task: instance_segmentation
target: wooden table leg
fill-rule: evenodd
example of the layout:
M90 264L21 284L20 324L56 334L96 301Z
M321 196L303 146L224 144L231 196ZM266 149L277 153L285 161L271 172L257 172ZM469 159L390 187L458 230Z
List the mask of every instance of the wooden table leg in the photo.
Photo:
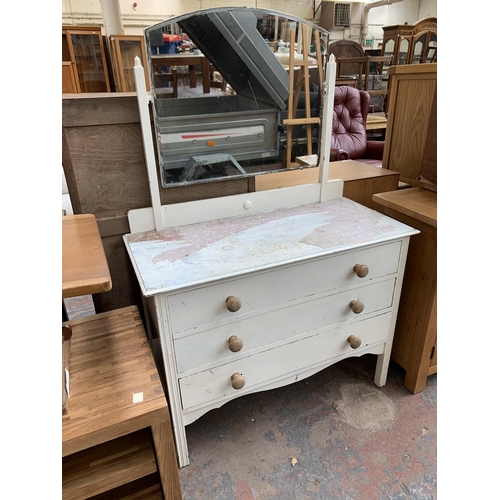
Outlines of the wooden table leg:
M163 423L152 425L151 428L157 460L158 470L160 477L163 494L165 499L172 500L182 500L182 497L178 472L178 466L170 419L170 417L167 410L167 417Z
M189 74L189 78L190 88L196 88L196 74L195 67L194 65L190 65L188 66Z
M203 93L210 93L210 69L209 71L210 65L209 61L206 57L202 57L202 75L203 89Z

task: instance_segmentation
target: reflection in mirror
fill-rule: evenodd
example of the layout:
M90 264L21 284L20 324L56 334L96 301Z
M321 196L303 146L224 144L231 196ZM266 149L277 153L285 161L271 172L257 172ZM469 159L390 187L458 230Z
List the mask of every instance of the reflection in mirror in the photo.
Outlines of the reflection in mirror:
M163 187L205 182L232 177L242 177L306 166L316 166L321 137L320 122L328 31L302 19L265 9L241 8L218 8L202 10L179 16L145 29L148 66L151 78L151 96L159 165ZM291 55L294 62L293 73L289 72ZM303 63L304 54L307 64Z

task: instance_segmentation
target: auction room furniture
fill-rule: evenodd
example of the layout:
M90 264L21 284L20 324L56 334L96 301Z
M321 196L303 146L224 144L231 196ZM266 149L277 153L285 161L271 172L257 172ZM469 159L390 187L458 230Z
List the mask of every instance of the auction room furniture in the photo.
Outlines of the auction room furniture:
M77 93L94 92L110 92L110 84L104 46L103 38L100 26L62 26L62 61L67 61L72 63L76 77Z
M344 183L343 196L367 207L380 211L380 207L372 200L373 194L396 190L398 187L399 173L364 163L352 160L330 162L328 179L342 179ZM286 171L255 176L255 191L261 191L282 188L304 184L319 182L319 168L307 168L303 169L293 169ZM300 164L301 157L296 157Z
M346 86L335 87L334 109L330 151L330 161L334 161L350 159L377 166L382 166L382 160L384 149L384 142L367 140L366 123L370 99L370 95L365 91Z
M135 92L135 82L133 73L134 59L137 55L141 60L145 68L146 66L146 57L144 35L109 35L111 53L115 75L115 81L118 92ZM146 87L149 92L150 89L148 71L145 70Z
M366 54L362 46L358 43L352 40L337 40L332 42L328 46L328 56L333 54L337 61L339 58L364 57ZM357 72L355 66L351 68L345 68L348 74ZM323 28L330 29L327 27L322 25ZM326 3L325 6L329 6Z
M94 214L81 214L79 215L68 215L62 217L62 330L62 413L67 414L69 405L68 390L67 384L70 372L71 346L72 330L67 322L68 317L64 301L67 298L110 291L112 284L111 278L98 227Z
M419 176L426 145L427 133L437 86L437 63L393 66L387 70L391 75L388 105L388 117L382 166L388 169L400 172L400 181L415 186L419 186Z
M201 66L201 75L202 79L203 93L210 93L210 62L204 55L190 54L153 54L151 57L151 62L153 66L153 71L158 74L162 74L162 67L183 66L188 66L189 70L189 84L190 88L196 88L196 83L197 76L195 66Z
M107 261L96 220L92 213L62 216L62 298L66 298L99 293L108 291L113 287Z
M78 89L75 71L73 63L70 61L62 61L62 93L77 93Z
M427 377L437 372L437 213L437 193L417 187L384 193L374 194L373 201L383 208L385 214L420 230L420 234L411 237L392 351L392 358L407 371L404 384L412 393L419 393L425 388Z
M382 55L387 56L394 56L394 65L424 63L437 61L437 17L429 17L419 21L414 25L398 25L386 26L382 28L384 32L382 47Z
M138 111L137 96L131 93L109 93L105 94L65 94L62 99L62 125L63 167L74 214L90 213L95 215L113 282L113 288L108 293L93 296L96 313L141 303L141 293L122 241L122 235L130 232L127 216L127 212L132 209L150 206L150 194ZM227 180L160 189L160 199L165 204L245 193L253 189L253 177Z
M71 403L70 412L62 417L62 496L64 500L89 498L105 492L114 493L108 498L127 499L138 498L136 490L141 486L141 478L146 478L146 495L140 498L182 499L169 412L164 393L137 307L131 306L70 321L73 330L70 387ZM156 478L151 487L151 474Z
M387 119L384 113L380 114L369 113L366 119L366 123L365 127L367 131L377 130L382 129L387 129Z
M155 229L154 208L129 211L130 233L123 238L143 294L150 339L159 336L180 467L189 464L185 427L210 410L242 395L286 385L309 376L339 360L368 353L379 356L374 379L377 386L385 385L409 237L417 233L414 229L342 197L342 180L327 181L325 201L318 203L321 184L317 183L214 199L168 205L162 209L165 228Z

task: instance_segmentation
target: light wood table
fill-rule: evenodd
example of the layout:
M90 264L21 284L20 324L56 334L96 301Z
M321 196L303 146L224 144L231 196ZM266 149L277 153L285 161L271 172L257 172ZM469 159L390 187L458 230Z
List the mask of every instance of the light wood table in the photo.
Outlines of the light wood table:
M70 381L71 411L62 417L62 483L64 500L88 498L119 487L158 472L164 499L181 500L180 484L169 411L162 386L137 307L132 306L70 321L73 330L72 345L72 371ZM156 496L150 491L148 498L162 498L157 484ZM120 494L116 498L139 498Z
M62 216L62 299L108 291L113 287L107 261L95 216L91 214L81 214Z
M392 351L392 358L407 371L404 385L413 393L418 393L425 388L427 377L437 372L437 203L437 193L420 188L410 188L391 192L375 194L372 199L389 216L420 230L420 234L411 237Z
M368 114L366 121L366 127L365 127L367 131L373 130L386 129L387 125L387 118L383 112L381 115L375 114Z
M372 198L374 194L398 189L399 173L352 160L330 162L328 179L342 179L344 183L343 196L370 208L380 211L380 207L373 202ZM255 191L261 191L319 182L319 168L315 167L291 170L268 174L259 175L255 177Z
M153 67L153 71L157 71L158 68L162 66L188 66L189 70L189 79L191 88L196 88L196 75L194 65L200 65L202 69L202 75L203 93L210 93L210 64L208 59L204 55L190 54L160 54L158 55L152 55L151 59Z

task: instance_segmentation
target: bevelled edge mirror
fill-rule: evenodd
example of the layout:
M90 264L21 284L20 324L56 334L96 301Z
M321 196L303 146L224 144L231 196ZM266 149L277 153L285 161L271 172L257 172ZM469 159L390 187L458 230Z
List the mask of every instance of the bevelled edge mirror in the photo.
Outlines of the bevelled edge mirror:
M156 146L162 186L168 187L251 176L291 169L317 167L320 148L321 126L320 122L329 32L307 20L267 9L236 7L200 10L168 19L145 29L147 62L151 85L151 97Z

